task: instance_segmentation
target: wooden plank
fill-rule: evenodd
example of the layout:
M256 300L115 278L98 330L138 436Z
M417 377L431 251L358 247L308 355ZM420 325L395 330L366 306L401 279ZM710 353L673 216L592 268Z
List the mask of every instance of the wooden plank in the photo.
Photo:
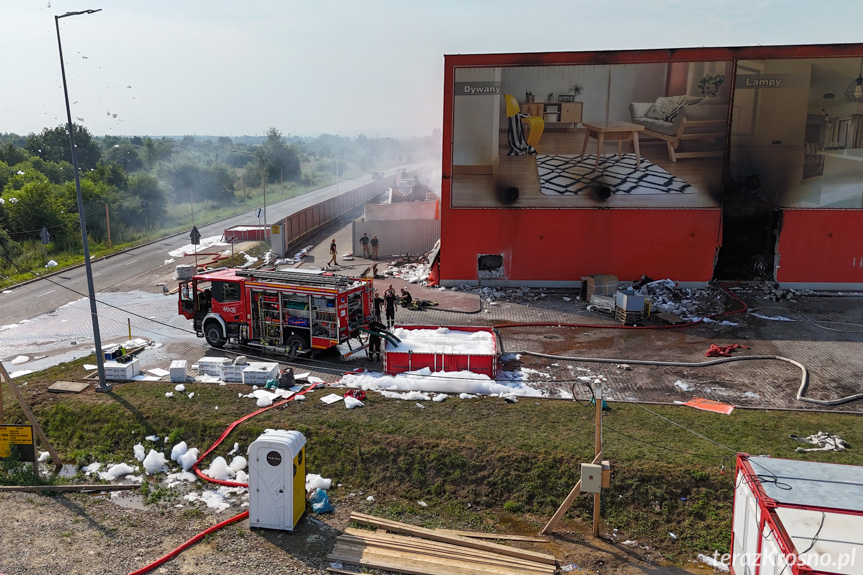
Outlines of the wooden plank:
M565 513L568 511L576 497L580 494L581 480L578 481L570 493L549 521L540 532L540 534L545 534L553 530L560 521ZM601 460L601 455L597 455L591 464L596 464Z
M480 562L493 565L503 565L522 568L526 571L545 573L553 572L554 568L544 564L512 557L497 553L467 548L446 543L389 534L380 534L351 528L347 528L344 535L340 536L338 540L348 543L364 543L371 546L385 546L438 556L460 559L469 562Z
M88 388L92 384L81 382L58 381L47 388L47 392L61 393L65 392L74 393L79 393Z
M344 548L342 544L338 544L331 554L327 556L328 560L352 564L377 569L382 569L410 575L483 575L489 573L484 566L473 567L462 565L457 562L428 560L413 554L384 553L366 549L356 549ZM509 571L506 575L521 575L517 568Z
M407 565L415 565L420 564L451 569L462 569L470 571L476 571L492 575L546 575L553 574L554 571L550 569L542 572L527 570L521 566L506 566L467 560L455 557L449 557L442 555L421 554L395 547L375 546L367 546L361 543L348 543L339 541L341 552L357 552L369 557L374 556L403 561Z
M552 565L556 565L556 561L553 556L489 542L436 532L433 530L393 521L387 520L364 514L353 512L350 517L352 520L393 531L405 533L419 537L466 547L501 553L505 555Z
M409 549L419 552L444 553L451 557L478 559L496 564L504 564L523 567L529 569L545 571L553 570L553 568L543 563L511 557L497 553L462 547L445 543L410 537L376 534L366 531L366 535L362 534L362 530L348 528L340 538L348 542L363 542L376 545L380 544L399 547L405 549Z
M516 535L512 534L497 533L477 532L442 529L436 529L436 531L470 538L483 539L506 540L527 542L540 543L550 543L549 539L545 537Z
M116 491L137 489L140 488L140 484L89 484L85 485L47 485L25 486L0 486L0 491L18 491L37 492L41 491L62 492L106 491Z

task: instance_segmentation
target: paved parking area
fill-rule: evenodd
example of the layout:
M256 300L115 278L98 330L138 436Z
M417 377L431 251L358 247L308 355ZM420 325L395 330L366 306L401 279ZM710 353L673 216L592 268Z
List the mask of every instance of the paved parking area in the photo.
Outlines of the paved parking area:
M758 355L779 356L803 363L810 373L809 398L834 399L863 393L863 298L858 294L808 294L773 302L757 285L737 292L750 308L765 317L785 317L794 321L769 320L747 313L716 318L730 323L704 323L674 329L653 322L656 329L627 329L610 317L591 310L571 291L532 289L521 296L493 298L493 304L473 291L445 290L409 284L397 276L375 280L379 290L391 284L398 290L405 284L415 299L435 300L439 305L419 312L397 308L396 324L448 326L487 325L499 327L501 351L519 356L518 361L507 361L507 368L522 370L522 377L547 391L548 397L568 397L571 392L588 393L578 377L605 375L611 401L676 402L701 397L744 407L838 411L863 413L863 399L832 407L809 404L795 399L801 382L801 369L780 360L740 361L711 367L634 365L634 360L698 364L710 359L704 356L710 345L742 344L749 348L736 351L735 356ZM140 286L138 291L100 294L100 321L104 343L126 337L130 317L133 335L152 339L160 345L141 353L142 368L167 367L172 359L186 359L191 366L203 355L257 355L248 349L213 350L191 332L189 323L176 313L176 295L164 295L155 276L152 286ZM4 360L20 354L46 358L19 366L6 365L8 370L41 368L56 356L67 357L72 348L85 352L92 348L88 303L82 300L2 334ZM359 367L375 371L380 365L361 359L345 361L334 351L310 359L280 363L300 371L309 371L328 382L338 381L344 372ZM338 245L349 246L350 225L331 234L319 234L311 251L315 261L301 267L320 267L326 260L330 238L335 237ZM341 260L343 273L360 274L374 262L358 258L352 261ZM711 295L729 310L739 306L717 290ZM164 270L167 286L173 288L172 272L176 262ZM524 352L537 352L581 360L532 356ZM378 273L385 273L389 259L378 261ZM594 358L617 360L612 363L593 363ZM263 359L281 360L277 357L259 356ZM629 362L629 369L617 366Z

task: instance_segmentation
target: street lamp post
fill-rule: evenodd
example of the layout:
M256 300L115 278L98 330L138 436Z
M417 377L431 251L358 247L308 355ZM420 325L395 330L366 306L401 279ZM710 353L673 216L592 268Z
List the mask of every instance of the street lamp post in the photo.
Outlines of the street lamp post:
M263 191L263 219L264 229L266 230L267 224L267 218L266 209L267 205L266 194L266 177L265 160L263 152L258 151L254 152L239 150L230 150L233 152L256 156L261 164L262 183ZM265 236L267 237L266 231Z
M110 392L113 387L106 382L103 353L99 328L94 286L89 250L88 240L78 166L74 133L67 86L59 25L59 20L65 17L96 13L102 9L89 10L70 12L55 16L55 22L60 60L69 133L71 154L82 238L85 265L96 354L97 367L99 382L95 389L98 392Z

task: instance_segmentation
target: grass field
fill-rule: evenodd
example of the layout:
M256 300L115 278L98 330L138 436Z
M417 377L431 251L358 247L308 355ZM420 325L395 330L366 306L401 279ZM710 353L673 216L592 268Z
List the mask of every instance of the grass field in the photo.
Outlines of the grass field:
M350 490L376 494L376 514L427 525L484 530L495 524L534 534L551 516L579 478L579 464L594 459L594 410L572 401L524 399L513 405L499 398L426 402L423 410L413 401L391 400L370 392L362 409L346 410L340 403L329 407L316 399L314 391L305 402L295 401L268 411L237 427L217 453L223 455L237 441L244 449L266 428L296 429L307 437L307 470L343 484L330 495L336 501ZM729 417L680 406L645 406L614 403L604 417L604 458L612 461L612 483L602 496L604 531L619 530L620 541L631 539L654 546L672 560L684 562L698 553L729 550L735 452L861 465L863 457L857 450L835 453L797 454L791 434L803 436L823 430L840 435L856 448L863 440L859 416L796 412L777 412L736 409ZM95 361L91 358L27 376L27 386L20 388L53 444L65 459L81 465L92 461L115 462L132 460L132 446L153 434L205 450L231 422L257 409L252 399L237 397L249 388L240 385L186 384L196 396L165 398L173 383L141 382L116 385L112 393L49 394L44 389L56 380L84 377L83 363ZM560 528L577 530L590 522L593 498L579 497ZM24 416L6 393L6 423L24 423Z

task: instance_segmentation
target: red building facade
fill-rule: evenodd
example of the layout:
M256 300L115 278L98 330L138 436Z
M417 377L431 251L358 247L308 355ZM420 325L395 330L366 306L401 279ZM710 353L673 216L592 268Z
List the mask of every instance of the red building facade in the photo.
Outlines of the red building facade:
M527 54L464 55L446 56L440 270L442 284L576 286L587 274L615 274L624 282L646 276L699 284L715 278L773 279L788 287L863 288L863 77L859 77L863 44Z

